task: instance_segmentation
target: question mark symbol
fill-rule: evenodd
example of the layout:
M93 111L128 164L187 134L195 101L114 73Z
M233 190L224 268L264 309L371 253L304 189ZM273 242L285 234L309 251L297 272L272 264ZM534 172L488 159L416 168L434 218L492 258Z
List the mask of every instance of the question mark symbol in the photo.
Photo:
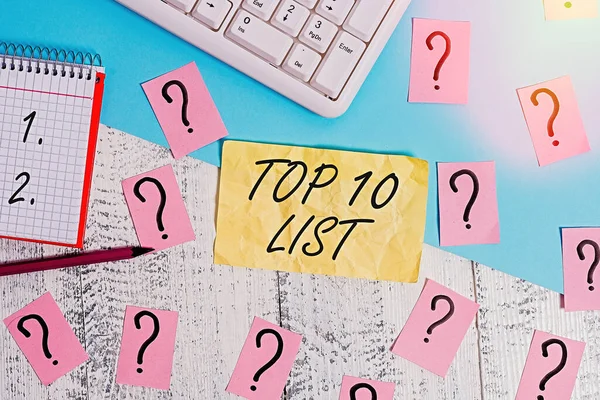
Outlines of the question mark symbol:
M549 339L542 344L542 353L543 357L548 357L548 347L554 344L558 344L561 348L562 351L561 360L558 366L544 376L544 378L540 381L539 388L541 391L545 391L546 385L550 379L556 375L566 366L567 358L567 348L564 342L558 339ZM538 395L536 400L544 400L544 397L542 395Z
M426 39L426 45L431 52L434 48L432 44L432 39L438 36L442 37L445 41L445 50L442 56L439 60L434 71L433 79L437 82L438 81L440 72L443 65L449 56L451 51L451 40L449 36L445 33L440 31L433 31ZM435 91L440 89L440 85L435 85L434 87Z
M356 392L360 389L367 389L371 394L371 400L377 400L377 393L375 389L370 385L367 383L358 383L351 387L349 392L350 400L356 400Z
M591 285L594 283L593 276L597 266L600 261L600 248L598 244L594 241L589 239L585 239L580 242L577 247L577 253L581 261L585 260L585 255L583 252L583 248L587 245L592 246L594 250L594 259L588 271L588 275L587 280L588 284L590 284L589 289L590 291L594 291L594 286Z
M455 310L455 306L451 298L445 295L437 295L432 298L431 306L431 310L434 311L436 310L436 306L439 301L442 300L446 301L449 305L449 311L440 319L436 321L429 326L427 330L427 334L430 335L432 334L434 329L446 322L453 316ZM424 343L429 343L429 338L424 338Z
M158 229L160 232L164 232L164 227L162 219L163 213L166 203L166 193L163 186L157 179L150 177L144 177L137 182L134 186L133 191L135 195L142 203L146 203L146 198L141 194L140 189L141 185L146 182L150 182L154 184L157 188L160 194L161 200L157 211L156 218ZM167 239L169 235L163 234L161 239Z
M283 340L281 336L278 332L273 329L268 328L260 331L259 332L256 337L256 347L261 349L261 341L263 336L267 334L273 335L277 340L277 349L274 356L265 364L257 371L253 377L253 382L259 382L260 376L275 364L281 356L283 352ZM253 385L249 388L253 391L256 391L257 387Z
M134 317L134 323L137 330L141 329L141 324L140 322L142 317L146 316L150 317L153 321L153 331L149 338L143 343L138 352L137 357L137 364L142 365L143 361L144 354L150 344L155 341L158 336L160 329L159 321L155 314L146 310L144 310L137 313ZM137 372L142 374L143 370L141 367L137 368Z
M475 202L479 192L479 182L477 176L470 170L466 169L462 169L454 173L450 178L449 183L451 188L454 193L458 193L458 187L456 186L456 182L457 178L463 175L468 175L472 179L473 185L473 190L470 198L467 204L463 215L463 219L466 223L466 229L471 229L471 225L466 222L469 222L469 216L472 208Z
M560 108L560 104L558 98L554 92L549 89L545 88L540 88L533 92L531 96L531 101L534 106L538 106L539 104L537 97L539 94L543 93L551 97L554 106L552 114L548 120L547 127L548 137L554 137L555 136L553 125L556 118L559 112ZM551 143L555 146L559 146L559 141L555 140Z
M171 80L164 85L162 89L162 96L169 104L173 103L173 99L168 93L168 89L172 86L177 86L180 90L182 94L183 99L181 113L181 118L183 123L187 128L190 124L187 118L188 97L188 93L186 88L181 81L175 80ZM194 129L188 128L188 133L192 133Z
M51 359L52 355L49 350L48 345L48 338L49 334L48 327L44 319L40 315L34 314L30 314L25 316L20 319L17 325L18 330L27 338L31 337L31 333L23 326L25 322L32 319L38 322L41 327L42 331L42 347L44 355L47 359ZM53 366L58 364L58 360L53 360L52 362Z

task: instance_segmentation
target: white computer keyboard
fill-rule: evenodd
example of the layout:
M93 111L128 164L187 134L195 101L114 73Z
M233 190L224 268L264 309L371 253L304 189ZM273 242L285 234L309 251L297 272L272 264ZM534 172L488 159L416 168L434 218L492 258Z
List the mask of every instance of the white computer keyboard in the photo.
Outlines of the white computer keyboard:
M403 14L411 0L116 0L187 41L316 113L326 117L337 117L346 111Z

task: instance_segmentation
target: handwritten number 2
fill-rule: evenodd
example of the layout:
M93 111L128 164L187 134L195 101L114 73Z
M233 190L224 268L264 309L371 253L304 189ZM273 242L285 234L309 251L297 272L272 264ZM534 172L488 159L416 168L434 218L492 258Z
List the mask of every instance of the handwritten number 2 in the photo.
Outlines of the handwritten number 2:
M26 172L21 172L15 179L15 181L19 181L20 177L25 177L25 180L21 185L14 193L10 198L8 201L8 204L13 204L17 202L23 201L26 200L22 197L15 198L26 186L29 183L30 179L30 174Z
M32 124L36 116L36 111L33 111L27 116L23 119L24 122L28 122L27 129L26 127L25 133L23 138L23 142L25 143L29 134Z

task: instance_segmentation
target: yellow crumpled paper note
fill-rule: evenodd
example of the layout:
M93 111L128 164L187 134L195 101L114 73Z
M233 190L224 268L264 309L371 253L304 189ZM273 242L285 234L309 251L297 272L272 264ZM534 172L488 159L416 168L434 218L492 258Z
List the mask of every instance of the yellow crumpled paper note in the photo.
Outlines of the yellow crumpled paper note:
M223 148L214 261L219 264L288 271L406 282L417 282L425 225L428 178L428 163L424 160L410 157L232 141L226 141Z

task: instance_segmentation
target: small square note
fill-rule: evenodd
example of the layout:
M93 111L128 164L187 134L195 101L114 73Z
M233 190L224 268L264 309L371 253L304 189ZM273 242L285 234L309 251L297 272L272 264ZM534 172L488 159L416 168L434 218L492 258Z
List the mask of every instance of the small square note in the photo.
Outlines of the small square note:
M589 151L590 148L570 77L566 76L517 90L518 95L538 160L538 165L543 166L567 158Z
M342 382L340 393L339 400L357 400L364 399L393 400L394 396L395 384L392 382L383 382L363 379L350 376L344 376Z
M474 319L479 307L477 303L433 281L428 279L418 300L405 326L393 345L391 351L396 354L442 377L445 376L470 325Z
M172 166L167 165L151 171L123 180L122 185L126 200L136 231L139 241L142 246L161 250L196 239L195 235L181 195L180 190Z
M48 385L86 361L88 356L49 291L22 309L3 320L5 324L19 347L23 352L43 384Z
M414 18L409 93L409 102L434 103L467 104L468 100L469 72L470 44L470 22L448 21Z
M170 388L171 375L174 353L178 315L176 311L155 310L131 306L126 306L123 331L115 381L120 384L149 387L165 390Z
M596 272L600 273L600 268L597 268L600 260L600 228L568 228L562 229L562 244L564 283L564 299L566 311L600 310L600 275L596 276Z
M492 244L499 243L500 239L498 208L496 189L495 166L494 161L488 162L450 163L438 163L438 185L440 229L440 245L447 246L478 244Z
M302 340L302 335L287 330L259 318L255 317L228 385L226 391L251 400L280 400L287 380Z
M178 159L204 146L224 137L228 134L225 126L197 67L193 62L180 68L160 76L141 85L142 86L171 148L174 157Z
M533 337L515 400L565 400L570 399L573 390L585 347L585 343L552 335L548 333L536 330Z
M596 18L598 15L598 0L544 0L545 16L547 20L564 20L569 19Z

